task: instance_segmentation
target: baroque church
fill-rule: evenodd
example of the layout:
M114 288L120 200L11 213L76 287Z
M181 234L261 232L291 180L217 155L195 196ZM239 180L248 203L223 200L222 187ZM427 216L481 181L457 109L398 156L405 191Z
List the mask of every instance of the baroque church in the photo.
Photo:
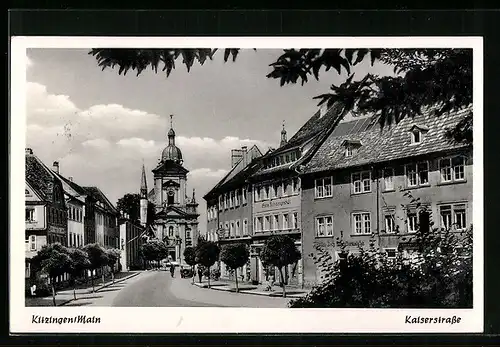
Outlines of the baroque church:
M158 165L152 170L154 179L154 188L148 192L145 169L143 164L142 171L140 193L141 198L140 202L141 206L140 211L141 222L145 227L147 220L148 204L153 203L155 214L151 227L154 238L164 241L168 248L168 257L172 262L184 263L183 254L185 247L194 246L198 238L198 204L195 197L195 192L193 188L191 198L187 193L187 175L189 171L183 165L183 158L181 150L175 144L175 133L172 123L172 116L170 116L170 129L167 134L168 144L163 150Z

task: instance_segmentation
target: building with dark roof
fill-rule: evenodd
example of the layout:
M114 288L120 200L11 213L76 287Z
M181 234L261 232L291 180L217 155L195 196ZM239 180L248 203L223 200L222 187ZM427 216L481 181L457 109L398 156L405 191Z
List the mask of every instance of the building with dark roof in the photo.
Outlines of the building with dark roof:
M312 285L320 281L322 274L313 261L319 247L330 251L334 259L337 259L342 244L352 253L357 253L360 245L366 247L371 243L378 249L386 252L389 257L395 257L399 250L406 255L411 252L411 242L400 242L404 240L411 240L417 230L423 211L430 211L435 227L460 231L469 226L472 218L472 146L452 142L445 135L446 130L454 126L465 115L472 112L472 106L457 112L437 116L428 111L414 117L407 117L398 123L381 127L376 117L362 119L340 124L331 131L308 161L301 168L301 222L304 262L304 285Z
M37 157L33 153L32 149L26 147L25 156L25 237L26 242L25 247L25 255L27 259L32 258L43 246L57 242L67 246L67 228L66 205L63 188L60 181L46 165ZM29 278L29 265L27 262L26 275Z
M260 166L259 158L263 155L258 147L254 145L249 149L245 147L231 151L231 163L232 167L229 171L204 197L207 202L207 233L204 237L210 241L217 241L222 246L231 243L242 243L251 244L252 217L251 206L252 193L251 188L248 184L248 179ZM248 264L238 271L238 275L244 280L250 280L250 266ZM222 262L220 268L222 277L229 278L233 276Z

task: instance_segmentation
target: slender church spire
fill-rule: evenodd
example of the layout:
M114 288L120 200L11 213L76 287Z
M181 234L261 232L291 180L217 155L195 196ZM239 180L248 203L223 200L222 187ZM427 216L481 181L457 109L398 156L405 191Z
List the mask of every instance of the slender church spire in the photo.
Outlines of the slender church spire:
M195 188L193 188L192 199L192 203L195 203L196 202L195 193Z
M283 127L281 132L281 136L280 147L286 144L287 142L287 133L285 129L285 121L283 121Z
M173 115L170 115L170 128L168 132L168 144L171 145L175 145L175 132L173 128Z
M140 190L140 194L141 198L147 198L147 185L145 169L144 162L143 162L142 166L141 183Z

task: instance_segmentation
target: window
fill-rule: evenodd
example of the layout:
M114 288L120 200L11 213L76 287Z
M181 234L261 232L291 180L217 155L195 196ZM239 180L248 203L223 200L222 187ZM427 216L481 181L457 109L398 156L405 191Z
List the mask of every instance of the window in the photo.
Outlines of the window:
M219 196L218 199L219 210L222 210L223 208L223 197L221 196Z
M283 214L283 229L285 230L289 229L289 215L287 214Z
M411 164L405 165L406 176L407 180L407 187L415 187L421 185L429 185L428 175L429 167L428 162L422 162L417 164Z
M189 239L191 238L191 233L190 229L187 229L186 232L186 238Z
M420 130L416 129L417 130L413 130L411 134L411 143L413 144L417 144L421 142L422 140L422 132L421 134Z
M30 251L36 251L37 247L36 246L36 235L31 235L30 238L29 243L30 241Z
M174 193L173 191L169 191L167 194L167 204L169 205L173 205L174 203Z
M353 193L356 194L370 192L371 190L371 172L367 171L363 172L361 172L352 174L351 178L352 180L352 185Z
M264 223L264 230L270 230L271 224L271 216L265 216Z
M248 236L248 221L249 220L245 219L243 221L243 236Z
M282 187L282 196L288 196L289 194L289 184L287 180L285 180L284 182L283 180Z
M354 234L360 235L361 234L370 234L371 232L371 218L370 213L354 213L353 216L353 228Z
M256 202L260 201L259 193L260 189L260 187L254 186L254 201Z
M333 217L331 216L326 216L324 217L317 217L316 220L316 224L317 228L316 230L316 234L318 237L333 236Z
M316 179L315 182L315 188L316 186L315 192L316 198L332 197L333 196L332 189L332 177L326 177L328 178Z
M242 188L242 202L243 206L245 204L247 204L247 195L246 197L247 192L246 188Z
M272 198L280 197L279 196L279 183L274 183L273 185Z
M230 192L229 195L230 195L229 202L229 208L232 208L234 205L234 192Z
M168 237L170 238L174 236L174 228L173 226L169 226L168 231Z
M461 230L467 228L466 215L466 204L456 204L454 205L443 205L439 207L440 212L441 228L448 230Z
M296 212L295 211L292 215L292 229L297 229L298 227L298 213Z
M439 162L441 177L441 182L446 182L461 181L465 180L465 158L461 156L457 156L457 157L441 159Z
M386 248L385 251L388 259L395 259L397 255L397 250L394 248Z
M392 214L387 214L384 216L385 226L385 232L388 233L395 233L395 219L394 214L390 213Z
M409 233L413 233L417 232L418 226L418 222L417 213L414 211L409 211L407 214L407 232Z
M292 182L292 190L293 194L298 194L299 190L299 180L298 178L294 178Z
M25 211L25 221L27 222L31 222L35 221L35 212L34 208L27 208Z
M236 228L235 232L237 237L241 236L240 231L240 220L237 220L236 223L235 230Z
M271 195L270 191L270 187L269 185L265 185L263 188L263 195L264 193L263 199L268 200L266 199L270 199Z
M348 145L347 147L346 145L345 152L345 157L351 157L353 154L353 150L352 146Z
M387 168L383 170L384 190L386 191L390 191L394 190L394 169L392 168Z
M279 224L279 215L274 215L273 218L273 230L278 230L280 229Z
M234 221L231 221L230 224L230 235L231 237L235 235L235 225Z
M263 231L264 229L264 224L263 217L258 217L257 220L257 230L259 231Z

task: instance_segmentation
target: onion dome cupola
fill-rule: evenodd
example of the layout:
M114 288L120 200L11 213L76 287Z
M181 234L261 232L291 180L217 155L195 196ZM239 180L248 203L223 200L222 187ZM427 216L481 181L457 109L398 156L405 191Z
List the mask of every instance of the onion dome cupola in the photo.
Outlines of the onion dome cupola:
M283 127L281 132L281 136L280 147L285 145L287 142L287 133L285 129L285 121L283 121Z
M168 145L164 149L162 152L162 161L173 161L178 163L182 163L183 162L182 153L180 149L175 145L175 135L176 135L172 125L172 120L173 116L172 115L170 116L171 120L171 125L170 130L169 130L167 135L168 139Z

